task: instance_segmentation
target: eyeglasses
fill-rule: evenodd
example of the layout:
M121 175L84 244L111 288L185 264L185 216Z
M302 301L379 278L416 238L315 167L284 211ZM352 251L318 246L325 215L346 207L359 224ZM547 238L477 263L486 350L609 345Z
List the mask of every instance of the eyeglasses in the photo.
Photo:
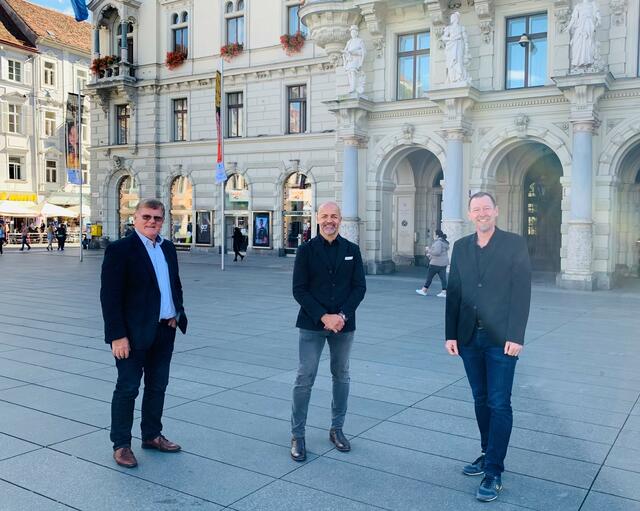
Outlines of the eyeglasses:
M164 218L163 216L154 216L146 214L140 216L146 222L150 221L152 219L156 222L161 223L159 222L163 222Z

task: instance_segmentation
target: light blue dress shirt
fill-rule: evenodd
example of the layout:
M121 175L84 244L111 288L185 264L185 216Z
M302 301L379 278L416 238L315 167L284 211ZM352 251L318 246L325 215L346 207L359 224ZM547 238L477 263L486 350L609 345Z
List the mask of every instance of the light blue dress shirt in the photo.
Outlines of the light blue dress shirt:
M158 235L155 245L150 239L136 231L137 234L145 247L150 258L154 269L161 296L160 313L159 319L170 319L176 317L176 312L172 297L172 293L168 265L163 251L161 247L162 242L164 241L162 237Z

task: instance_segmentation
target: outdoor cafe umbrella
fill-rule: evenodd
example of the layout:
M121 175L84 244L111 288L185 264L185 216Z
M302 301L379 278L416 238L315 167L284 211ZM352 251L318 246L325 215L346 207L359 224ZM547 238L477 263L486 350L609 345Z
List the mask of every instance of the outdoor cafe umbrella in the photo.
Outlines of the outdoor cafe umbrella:
M80 215L69 208L65 208L48 202L44 202L40 208L40 215L46 217L61 217L74 218Z
M25 217L35 217L40 216L38 205L30 201L13 201L5 200L0 202L0 215L4 216Z

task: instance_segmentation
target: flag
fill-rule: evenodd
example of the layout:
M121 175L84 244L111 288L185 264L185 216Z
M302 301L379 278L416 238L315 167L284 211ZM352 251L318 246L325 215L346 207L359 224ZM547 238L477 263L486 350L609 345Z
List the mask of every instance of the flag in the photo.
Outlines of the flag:
M86 4L84 0L71 0L71 4L73 9L76 21L80 22L88 19L89 15L88 10Z
M81 179L81 174L79 170L73 169L67 169L67 182L70 184L74 184L78 185L82 184Z
M80 171L79 151L80 151L79 129L80 117L78 110L78 94L69 93L66 108L65 127L66 167L67 171L72 170Z
M221 75L220 71L216 71L215 80L215 111L216 119L217 141L217 163L221 163L223 158L222 143L221 109Z

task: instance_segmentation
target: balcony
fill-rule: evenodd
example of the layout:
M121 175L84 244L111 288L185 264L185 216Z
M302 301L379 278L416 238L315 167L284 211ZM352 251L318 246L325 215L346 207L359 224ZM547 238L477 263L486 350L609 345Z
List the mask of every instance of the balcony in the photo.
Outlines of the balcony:
M91 83L95 88L105 86L122 84L123 82L132 83L136 81L135 72L135 66L129 63L121 61L119 57L114 56L96 57L92 63L91 68L93 75L93 79Z

